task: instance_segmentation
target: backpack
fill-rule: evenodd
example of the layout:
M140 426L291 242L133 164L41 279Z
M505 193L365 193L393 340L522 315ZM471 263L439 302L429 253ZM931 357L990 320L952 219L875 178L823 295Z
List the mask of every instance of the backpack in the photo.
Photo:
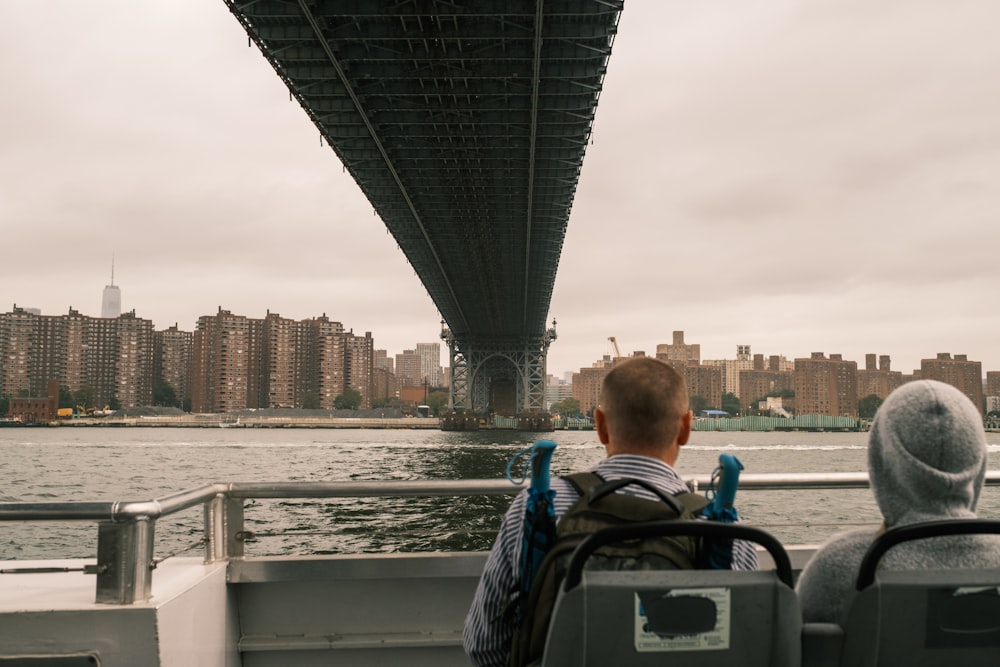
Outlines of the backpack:
M672 495L666 494L646 481L629 478L606 481L595 473L585 472L564 477L581 496L561 518L557 525L555 542L541 563L528 597L519 600L521 622L513 637L510 663L511 667L521 667L539 663L543 654L547 632L554 604L571 555L578 544L591 534L602 529L630 522L672 519L695 519L708 502L702 495L688 492ZM587 563L587 569L614 570L692 569L702 564L702 550L697 538L679 536L651 538L600 547ZM614 492L628 485L639 485L657 494L660 500L653 500Z

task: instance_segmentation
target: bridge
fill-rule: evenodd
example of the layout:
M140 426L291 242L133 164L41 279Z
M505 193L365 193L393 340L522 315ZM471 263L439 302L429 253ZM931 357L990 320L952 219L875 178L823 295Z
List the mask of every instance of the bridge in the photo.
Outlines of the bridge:
M520 412L543 411L547 350L556 336L555 323L546 324L560 254L591 129L624 0L478 0L466 3L418 0L224 0L362 190L423 283L443 319L441 336L448 346L452 380L450 402L455 409L487 413L504 401Z

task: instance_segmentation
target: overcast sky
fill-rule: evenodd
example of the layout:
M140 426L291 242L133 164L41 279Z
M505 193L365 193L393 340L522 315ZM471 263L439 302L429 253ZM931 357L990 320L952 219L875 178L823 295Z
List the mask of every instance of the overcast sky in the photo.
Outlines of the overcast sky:
M751 344L751 352L799 357L821 350L863 363L865 353L890 354L894 369L908 373L938 352L962 353L1000 371L1000 2L994 0L627 0L570 221L550 311L560 334L549 353L549 373L572 371L612 352L608 337L615 335L624 354L670 342L674 329L701 346L702 359L734 358L737 344ZM438 341L440 315L383 225L314 127L220 0L0 0L0 313L16 304L56 316L72 308L96 317L113 260L124 308L163 327L193 330L198 317L224 308L257 319L269 309L296 320L326 314L395 354L420 342Z

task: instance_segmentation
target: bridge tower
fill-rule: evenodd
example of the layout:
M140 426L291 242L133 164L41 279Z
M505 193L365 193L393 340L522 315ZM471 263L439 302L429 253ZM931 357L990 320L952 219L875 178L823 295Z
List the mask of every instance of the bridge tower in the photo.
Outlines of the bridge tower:
M442 322L441 339L448 344L451 379L448 404L451 410L468 411L483 415L496 411L499 390L506 385L513 386L516 410L521 413L544 411L547 352L550 344L557 338L554 319L551 326L541 336L501 337L488 337L473 335L457 336Z

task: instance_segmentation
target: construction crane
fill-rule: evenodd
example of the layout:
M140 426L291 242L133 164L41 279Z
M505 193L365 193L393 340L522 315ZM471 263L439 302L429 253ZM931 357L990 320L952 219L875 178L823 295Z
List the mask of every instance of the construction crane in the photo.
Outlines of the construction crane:
M611 336L607 338L610 341L613 348L614 356L614 361L618 361L621 357L619 349L616 340L615 336Z

